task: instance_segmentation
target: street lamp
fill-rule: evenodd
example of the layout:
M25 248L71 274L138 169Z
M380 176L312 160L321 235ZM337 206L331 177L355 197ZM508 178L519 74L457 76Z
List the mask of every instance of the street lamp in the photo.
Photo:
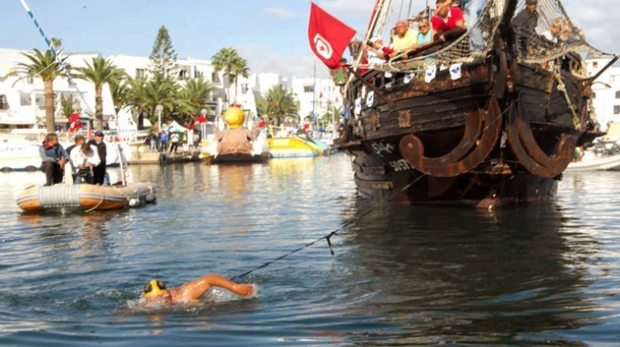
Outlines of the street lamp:
M155 107L155 112L158 117L158 130L160 131L162 130L161 123L161 117L163 110L163 106L159 104Z

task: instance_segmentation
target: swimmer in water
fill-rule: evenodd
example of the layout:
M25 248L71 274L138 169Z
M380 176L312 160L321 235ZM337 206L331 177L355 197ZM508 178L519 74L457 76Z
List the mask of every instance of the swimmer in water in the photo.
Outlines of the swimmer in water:
M178 303L197 303L203 295L212 287L220 287L240 296L251 297L256 293L252 284L238 284L219 275L215 274L208 274L197 279L186 283L176 288L167 289L163 282L152 278L149 283L144 286L144 296L147 302L153 302L169 304Z

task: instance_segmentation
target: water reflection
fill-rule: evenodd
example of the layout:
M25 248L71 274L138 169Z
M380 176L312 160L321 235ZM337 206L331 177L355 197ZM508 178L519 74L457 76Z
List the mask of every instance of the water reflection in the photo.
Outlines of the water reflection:
M352 250L346 257L351 279L358 281L353 297L372 296L350 308L381 317L397 326L377 333L376 341L392 341L402 343L505 343L526 338L519 332L530 332L529 338L538 339L536 333L578 328L593 323L587 312L594 310L593 304L584 297L583 290L590 284L587 278L587 268L582 261L591 257L596 250L597 242L587 235L580 235L579 245L570 243L561 231L563 220L562 213L554 206L504 210L491 214L462 210L413 209L401 206L394 206L372 212L365 220L362 227L357 227L347 241Z

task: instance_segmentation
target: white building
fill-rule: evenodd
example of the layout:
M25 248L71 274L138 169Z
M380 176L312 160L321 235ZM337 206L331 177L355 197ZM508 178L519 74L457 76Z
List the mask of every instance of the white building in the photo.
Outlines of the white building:
M319 118L326 113L329 108L333 106L340 108L342 104L342 98L339 89L331 79L315 79L311 77L303 78L298 78L294 77L291 82L291 89L300 105L299 115L303 119L314 114Z
M18 70L18 64L30 62L22 55L28 51L9 49L0 49L0 123L12 127L29 126L35 124L44 125L45 121L44 87L42 80L22 75L14 75ZM68 122L60 111L62 98L67 99L73 97L74 108L93 113L95 108L95 95L94 86L89 82L72 78L71 83L65 78L57 78L54 82L53 88L56 95L57 108L56 117L58 123ZM89 61L98 55L95 53L74 53L67 58L67 63L74 67L85 67L85 61ZM109 90L104 89L104 113L114 114L113 105Z
M592 87L594 94L593 104L602 130L606 130L609 122L620 122L620 67L611 67L602 73L593 83ZM596 74L610 62L609 58L589 59L587 65L588 70L592 76Z
M201 78L213 84L216 90L211 97L213 112L219 114L235 101L243 107L251 118L257 114L256 105L256 97L265 96L270 89L278 85L283 85L291 90L300 104L300 121L314 112L320 118L330 106L340 107L342 100L338 89L330 79L316 79L316 88L314 78L294 78L290 81L276 73L261 73L253 74L246 78L240 76L236 84L225 79L222 72L216 74L210 60L188 58L177 60L179 83L183 84L185 80L192 78ZM43 127L45 116L43 90L43 83L39 78L29 79L24 76L11 76L20 62L28 63L23 54L29 51L9 49L0 49L0 123L12 127L39 124ZM83 114L94 115L95 105L95 92L93 83L73 78L71 85L66 78L57 78L54 83L54 93L64 98L73 97L75 108L79 109ZM146 57L123 55L114 55L109 57L113 64L125 70L131 78L149 78L150 59ZM84 67L86 62L100 55L97 53L70 53L66 61L73 67ZM103 106L104 116L114 116L115 111L109 87L105 85L103 92ZM61 99L57 97L57 124L66 123L67 119L62 116L60 104Z

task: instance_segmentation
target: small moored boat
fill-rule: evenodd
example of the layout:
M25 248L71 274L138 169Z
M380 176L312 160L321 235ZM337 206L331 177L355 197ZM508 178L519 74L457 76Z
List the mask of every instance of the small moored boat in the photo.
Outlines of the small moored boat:
M148 203L154 203L156 199L155 192L151 184L141 183L134 183L124 186L102 186L87 184L83 184L69 185L61 184L50 186L30 186L18 196L16 203L24 212L36 212L74 209L87 211L120 209L130 207L138 207Z

